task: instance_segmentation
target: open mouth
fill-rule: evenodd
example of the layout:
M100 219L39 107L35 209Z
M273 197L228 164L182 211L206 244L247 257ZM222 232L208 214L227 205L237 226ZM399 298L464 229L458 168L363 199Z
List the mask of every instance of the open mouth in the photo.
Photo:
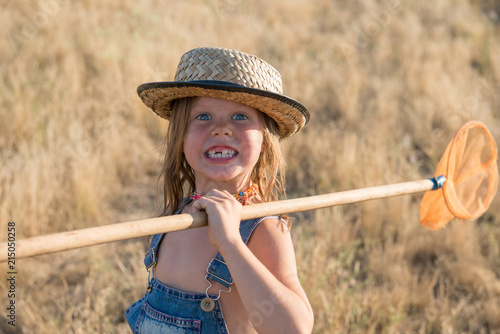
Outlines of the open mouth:
M215 159L216 158L231 158L237 155L238 153L237 151L230 149L224 149L220 150L213 149L206 151L205 155L209 158Z

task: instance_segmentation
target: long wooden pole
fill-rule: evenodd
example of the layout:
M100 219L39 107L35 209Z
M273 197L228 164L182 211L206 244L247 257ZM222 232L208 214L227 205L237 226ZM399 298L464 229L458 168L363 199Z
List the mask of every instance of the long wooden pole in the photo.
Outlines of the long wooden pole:
M207 217L204 211L192 214L184 214L119 223L58 233L24 239L16 241L14 246L16 259L51 253L122 240L199 227L207 226ZM250 205L242 208L242 220L274 215L278 215L311 210L339 205L426 191L434 189L436 184L431 178L422 180L374 187L300 198ZM0 245L0 262L6 262L9 258L8 251L10 244L3 241Z

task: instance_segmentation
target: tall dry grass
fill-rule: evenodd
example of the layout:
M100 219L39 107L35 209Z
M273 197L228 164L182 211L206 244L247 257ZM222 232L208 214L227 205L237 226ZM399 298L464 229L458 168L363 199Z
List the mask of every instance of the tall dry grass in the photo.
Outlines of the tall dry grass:
M162 2L125 0L120 2L42 0L6 2L0 14L0 72L0 204L1 240L6 240L6 222L16 221L18 238L152 216L156 213L155 196L161 146L166 124L143 106L135 94L135 87L142 82L172 79L180 54L196 46L217 46L233 48L256 54L274 64L283 74L286 93L302 101L312 112L311 122L301 133L284 143L288 164L288 197L295 197L418 179L431 175L448 141L463 122L476 118L486 123L498 141L500 134L500 4L497 0L416 2L407 0L383 1L284 0L247 2L240 0L198 0ZM445 229L434 233L418 225L419 194L297 214L293 231L300 277L315 311L315 333L464 333L500 333L500 201L495 199L490 210L475 222L454 221ZM128 333L122 311L143 294L147 276L142 264L145 242L138 239L17 261L17 332L32 333ZM6 281L0 283L2 306L7 304Z

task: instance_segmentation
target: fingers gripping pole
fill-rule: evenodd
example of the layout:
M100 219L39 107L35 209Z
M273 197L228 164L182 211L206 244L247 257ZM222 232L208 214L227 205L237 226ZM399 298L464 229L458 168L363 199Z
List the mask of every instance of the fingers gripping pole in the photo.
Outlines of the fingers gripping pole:
M207 217L204 211L192 214L184 214L140 220L70 231L23 239L16 242L16 258L22 258L51 253L122 240L199 227L207 225ZM280 215L323 208L333 206L420 192L431 190L444 182L438 177L436 178L381 186L308 197L244 206L242 210L242 220L256 218L271 215ZM0 246L0 262L7 261L7 242L2 242Z

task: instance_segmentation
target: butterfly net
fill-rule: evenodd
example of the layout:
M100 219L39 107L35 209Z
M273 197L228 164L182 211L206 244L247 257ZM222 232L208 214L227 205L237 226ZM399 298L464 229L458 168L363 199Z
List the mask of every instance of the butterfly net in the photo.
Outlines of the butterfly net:
M496 194L498 183L498 169L497 164L498 154L494 139L484 124L477 121L472 121L463 126L447 147L437 167L434 177L442 175L446 176L446 181L441 189L425 192L420 205L420 221L422 225L432 230L437 230L443 227L453 218L468 220L476 219L485 212Z

